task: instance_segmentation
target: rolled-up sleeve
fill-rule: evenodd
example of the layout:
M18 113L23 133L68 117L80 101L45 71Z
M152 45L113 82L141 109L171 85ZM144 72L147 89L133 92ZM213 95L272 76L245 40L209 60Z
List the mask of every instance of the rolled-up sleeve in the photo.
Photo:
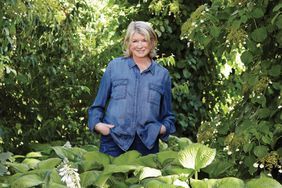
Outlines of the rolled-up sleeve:
M94 103L92 104L88 110L88 126L90 130L91 131L95 130L94 128L96 124L103 121L104 114L105 112L105 108L106 104L111 92L111 72L110 63L103 75L102 79L101 79L97 95L96 96Z
M166 128L166 130L165 134L161 135L161 140L166 141L168 140L169 135L175 132L176 131L174 123L175 121L175 116L173 112L172 111L172 100L171 83L171 79L169 75L169 73L167 73L164 80L164 95L162 100L161 103L160 112L161 110L160 121Z

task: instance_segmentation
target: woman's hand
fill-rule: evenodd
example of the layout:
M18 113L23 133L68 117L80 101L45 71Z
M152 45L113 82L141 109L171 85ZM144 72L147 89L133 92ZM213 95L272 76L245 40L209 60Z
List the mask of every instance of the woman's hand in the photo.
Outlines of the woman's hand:
M114 127L114 125L103 123L99 122L101 123L96 124L95 129L97 132L102 133L100 134L107 136L105 135L109 135L110 131L110 129Z
M166 127L163 125L162 124L160 131L159 135L160 133L161 135L166 133Z

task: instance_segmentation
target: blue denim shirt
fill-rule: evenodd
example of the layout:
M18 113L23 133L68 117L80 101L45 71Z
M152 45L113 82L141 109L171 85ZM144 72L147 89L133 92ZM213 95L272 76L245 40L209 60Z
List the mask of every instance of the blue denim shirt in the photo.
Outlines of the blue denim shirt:
M166 126L166 133L160 136L161 140L167 141L169 134L174 133L175 129L174 123L175 117L172 111L171 80L168 70L158 64L153 59L149 68L145 70L141 73L138 67L135 63L132 58L119 57L110 62L101 80L98 92L94 102L88 111L89 118L88 121L88 125L91 131L93 131L96 124L100 122L106 123L114 125L114 128L111 128L110 133L113 139L118 146L125 151L127 151L133 142L135 135L137 134L148 149L152 148L156 140L159 136L161 125Z

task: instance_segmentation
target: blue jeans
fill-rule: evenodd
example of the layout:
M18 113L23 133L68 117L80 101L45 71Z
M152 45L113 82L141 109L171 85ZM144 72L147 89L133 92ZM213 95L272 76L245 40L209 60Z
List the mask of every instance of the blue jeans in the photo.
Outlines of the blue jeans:
M110 134L105 136L103 135L101 136L100 145L100 149L99 151L106 154L116 157L126 152L127 151L124 151L115 143ZM138 135L136 134L133 142L129 149L130 150L135 150L139 152L144 156L144 155L153 154L159 152L159 142L157 138L157 141L155 143L153 148L152 149L148 149L140 139Z

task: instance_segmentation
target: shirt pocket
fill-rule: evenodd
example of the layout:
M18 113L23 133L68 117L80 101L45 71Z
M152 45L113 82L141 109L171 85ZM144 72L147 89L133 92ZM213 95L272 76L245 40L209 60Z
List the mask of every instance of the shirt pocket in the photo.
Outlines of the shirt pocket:
M157 105L160 105L161 98L163 94L163 90L161 86L154 84L150 83L152 84L149 84L149 88L148 101L149 103Z
M127 90L128 80L126 79L120 79L118 80L114 80L112 86L112 90L111 97L114 99L124 99L126 98Z

